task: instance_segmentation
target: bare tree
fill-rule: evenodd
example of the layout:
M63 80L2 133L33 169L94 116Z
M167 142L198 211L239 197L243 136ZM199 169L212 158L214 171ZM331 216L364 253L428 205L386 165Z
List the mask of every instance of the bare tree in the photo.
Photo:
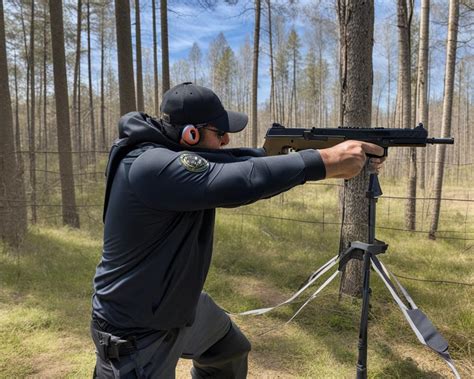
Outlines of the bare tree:
M189 53L189 60L192 64L193 78L194 83L197 83L197 73L199 66L200 68L202 58L202 54L198 44L195 41Z
M293 115L294 127L298 127L298 112L297 89L297 74L300 58L301 58L299 50L301 46L300 45L300 41L295 29L292 28L289 35L288 40L288 51L291 58L292 78L291 95L290 106L290 110L288 114L288 120L287 124L291 126L292 113Z
M271 0L266 0L267 5L268 19L269 44L270 73L271 86L270 95L270 110L271 118L274 122L276 120L275 93L275 88L274 65L273 49L272 30L272 21L271 16L272 12Z
M25 197L21 198L22 192L20 187L23 187L23 181L22 172L18 171L17 162L15 155L15 147L13 117L11 103L9 84L7 56L6 51L5 28L3 0L0 0L0 110L2 117L2 121L0 124L0 210L1 214L0 221L0 238L5 241L15 246L19 245L26 230L26 206Z
M54 83L56 107L56 116L59 158L59 164L61 183L62 202L63 224L79 228L80 224L76 206L75 192L72 159L68 96L64 41L62 0L49 0L50 15L50 19L55 21L50 23L51 28L53 59Z
M82 21L82 0L78 0L77 5L77 15L76 38L76 45L73 84L73 102L72 106L73 110L73 129L76 134L75 142L79 152L79 166L82 170L82 151L83 145L82 136L81 113L81 93L80 89L81 75L81 43Z
M87 0L87 42L88 52L87 56L88 60L88 68L89 102L90 132L91 140L91 152L90 157L92 158L92 162L95 166L96 160L96 152L95 154L96 146L96 129L95 118L93 94L92 75L92 65L91 58L92 60L91 40L90 31L91 33L90 20L90 0Z
M453 98L457 41L459 13L459 0L450 0L449 6L448 27L445 76L442 123L442 137L448 137L451 132L452 111ZM442 188L444 173L444 168L446 153L446 145L436 145L434 182L434 188L433 192L435 200L433 214L430 226L429 239L435 239L439 221L441 201Z
M30 167L31 197L31 219L32 223L37 223L37 215L36 202L37 192L36 162L36 119L35 106L36 102L35 67L35 3L33 0L31 4L30 40L29 58L30 76L30 116L29 145Z
M159 115L159 92L158 73L158 69L157 46L157 42L156 19L156 0L152 0L152 11L153 45L153 60L154 82L154 105L155 115Z
M253 63L252 78L252 112L251 110L252 118L252 146L257 148L258 142L258 73L259 51L260 27L261 4L260 0L255 0L255 13L254 36Z
M100 17L100 80L100 119L101 141L101 149L106 149L106 141L105 118L105 84L104 80L105 72L105 11L107 3L101 4Z
M412 3L406 4L414 0L398 0L398 8L397 13L398 17L399 47L399 82L398 89L402 92L397 95L400 101L402 128L410 128L411 120L411 48L410 40L411 36ZM416 148L410 148L409 156L410 158L410 165L408 178L407 195L408 198L406 203L405 216L406 225L409 230L415 230L416 212L416 179L417 175L416 168Z
M141 111L145 111L144 102L143 83L142 62L141 39L141 32L140 9L140 0L135 0L135 11L136 43L136 58L137 80L137 90L136 88L137 96L137 109Z
M160 5L161 27L161 37L162 59L162 93L164 94L170 87L169 61L168 36L168 31L167 8L167 0L160 0Z
M374 6L373 1L361 2L357 0L338 0L337 5L340 39L340 49L341 73L340 82L342 94L341 109L342 125L359 126L370 126L371 114L373 69L372 60L374 17ZM344 215L341 239L341 250L349 246L350 241L367 241L368 232L367 225L367 212L368 202L365 196L368 183L368 174L365 170L355 178L345 182L344 191ZM342 275L340 293L356 296L360 296L362 284L362 263L357 260L351 260L346 266Z
M115 14L116 24L117 44L118 66L119 81L120 103L120 113L123 114L136 110L135 88L133 70L133 62L131 38L130 9L129 1L115 0Z
M418 120L427 128L428 118L427 80L428 62L429 30L430 0L421 0L420 27L420 38L418 58L417 92L417 105L416 112ZM425 186L425 152L422 150L420 165L420 189L424 190Z
M44 143L43 145L45 150L48 150L49 142L49 138L48 134L49 130L47 113L48 105L47 86L48 80L47 74L48 60L48 32L47 34L48 26L48 6L47 2L44 2L43 7L43 18L44 16L43 25L43 100L43 125ZM47 195L49 191L48 180L48 154L44 154L44 177L43 190L45 195Z

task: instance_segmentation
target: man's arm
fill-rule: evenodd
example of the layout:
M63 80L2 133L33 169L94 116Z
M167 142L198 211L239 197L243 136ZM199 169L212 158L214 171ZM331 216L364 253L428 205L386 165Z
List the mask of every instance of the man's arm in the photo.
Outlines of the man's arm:
M139 199L151 208L163 210L190 211L220 207L229 207L247 204L263 198L274 196L306 181L323 179L326 173L324 164L318 151L308 150L288 155L282 156L252 158L225 163L208 162L206 153L174 152L164 148L156 148L146 152L136 159L130 168L129 179L132 188ZM183 154L191 154L190 158L197 157L198 161L196 166L189 165L183 158Z

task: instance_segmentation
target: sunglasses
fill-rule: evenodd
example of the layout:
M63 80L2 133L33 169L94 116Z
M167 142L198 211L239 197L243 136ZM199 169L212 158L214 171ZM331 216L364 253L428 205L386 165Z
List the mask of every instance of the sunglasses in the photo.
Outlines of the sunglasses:
M223 138L227 132L225 131L220 130L212 128L207 127L203 127L206 129L215 133L216 133L217 137L219 138Z

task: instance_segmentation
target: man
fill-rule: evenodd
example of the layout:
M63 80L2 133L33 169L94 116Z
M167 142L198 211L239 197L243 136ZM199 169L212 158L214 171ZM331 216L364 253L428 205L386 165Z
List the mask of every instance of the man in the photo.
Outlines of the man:
M107 171L107 185L104 210L105 225L103 254L94 279L92 334L97 350L96 378L174 378L177 361L180 357L193 359L192 378L245 378L247 373L247 359L250 343L224 311L219 308L208 295L202 292L212 254L215 207L234 207L276 195L306 181L328 178L349 178L358 174L366 162L366 154L383 155L383 148L368 143L349 141L324 150L308 150L283 156L266 157L263 149L220 149L230 142L230 133L239 132L247 125L247 115L225 110L217 96L209 89L184 82L165 93L160 109L161 113L159 121L137 112L126 114L119 122L119 139L111 150ZM383 159L373 161L373 169L379 169Z

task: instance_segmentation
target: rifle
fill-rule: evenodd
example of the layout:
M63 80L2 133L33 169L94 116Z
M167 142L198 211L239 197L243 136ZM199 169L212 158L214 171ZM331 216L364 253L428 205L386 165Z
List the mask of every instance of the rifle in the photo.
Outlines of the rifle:
M363 141L376 144L384 148L384 156L387 156L388 151L388 147L399 147L403 146L420 147L426 147L427 144L454 144L454 138L428 138L428 133L421 123L413 129L389 128L378 127L374 128L345 127L331 128L314 128L309 129L297 128L287 128L277 123L273 123L271 128L266 132L265 141L263 146L269 156L273 155L286 154L290 152L308 149L318 149L329 148L347 140L354 140Z

